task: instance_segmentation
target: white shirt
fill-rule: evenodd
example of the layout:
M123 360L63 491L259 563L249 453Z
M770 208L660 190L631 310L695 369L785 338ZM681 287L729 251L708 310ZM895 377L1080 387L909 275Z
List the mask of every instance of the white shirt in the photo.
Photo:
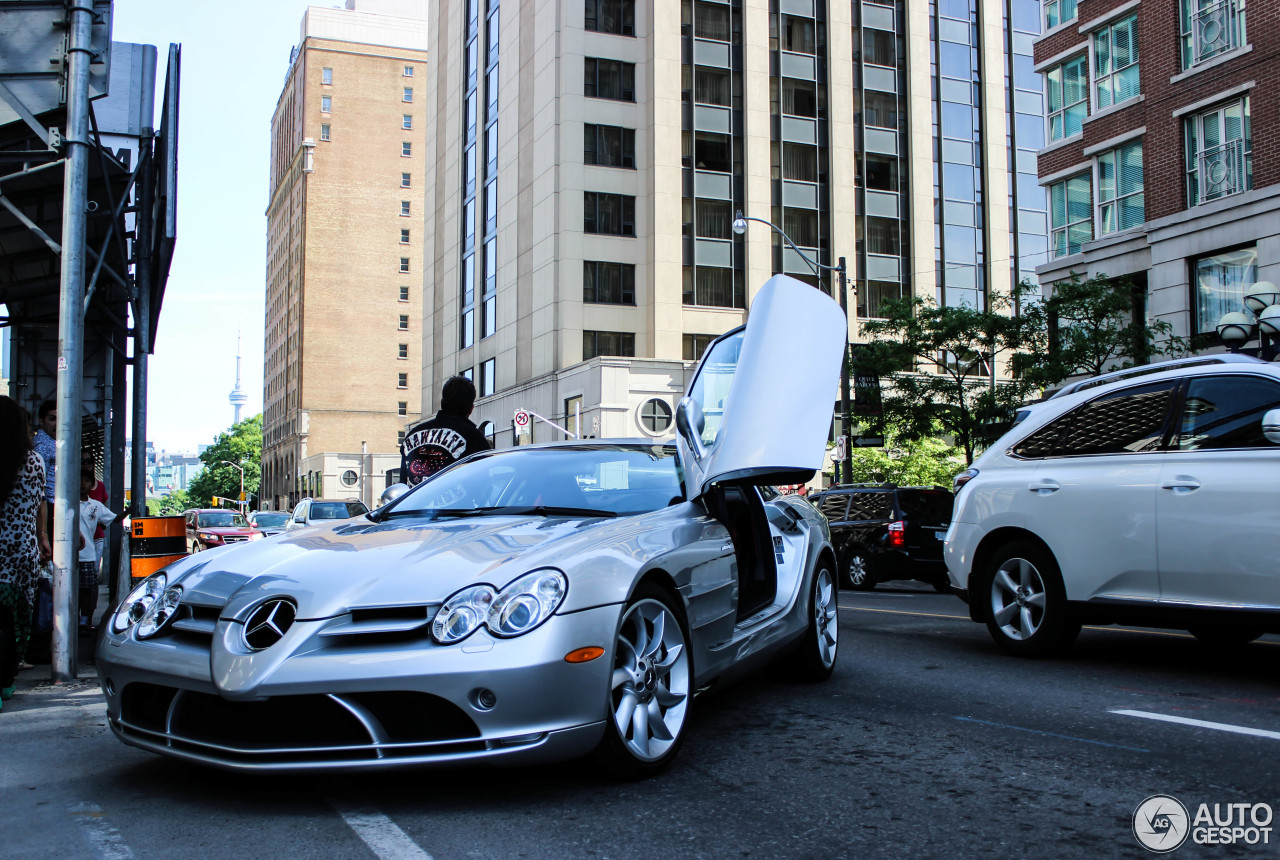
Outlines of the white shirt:
M80 501L80 532L85 544L79 549L78 560L82 562L94 562L98 560L94 542L94 535L98 526L105 526L112 522L117 516L98 500L92 499Z

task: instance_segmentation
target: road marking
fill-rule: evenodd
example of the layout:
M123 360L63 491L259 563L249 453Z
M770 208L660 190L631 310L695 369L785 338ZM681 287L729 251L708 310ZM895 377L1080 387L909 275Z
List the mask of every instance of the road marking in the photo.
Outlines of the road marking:
M367 807L357 809L345 808L334 801L334 806L344 820L373 853L383 860L432 860L431 855L422 849L415 843L393 822L386 816L374 809Z
M1280 732L1196 719L1150 712L1122 709L1113 709L1110 713L1135 717L1227 732L1271 739L1280 741Z
M119 832L106 821L104 812L96 804L81 802L71 806L70 811L78 820L88 840L96 850L97 855L105 860L133 860L134 854L124 842Z
M853 611L871 612L929 617L944 618L968 621L972 620L967 615L965 616L931 613L915 612L901 610L879 609L872 608L840 605L838 608Z
M1037 734L1050 737L1075 741L1117 749L1145 753L1149 754L1150 750L1109 743L1095 740L1063 735L1045 731L1012 725L992 722L955 715L954 719L962 721L976 723L989 726Z

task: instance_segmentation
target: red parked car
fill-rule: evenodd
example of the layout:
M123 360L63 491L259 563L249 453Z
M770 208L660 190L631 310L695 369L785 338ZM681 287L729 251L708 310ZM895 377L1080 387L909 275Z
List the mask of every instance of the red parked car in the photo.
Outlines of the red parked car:
M185 512L187 541L190 552L195 553L203 550L246 541L258 540L264 537L263 533L250 524L242 514L236 511L221 509L193 509Z

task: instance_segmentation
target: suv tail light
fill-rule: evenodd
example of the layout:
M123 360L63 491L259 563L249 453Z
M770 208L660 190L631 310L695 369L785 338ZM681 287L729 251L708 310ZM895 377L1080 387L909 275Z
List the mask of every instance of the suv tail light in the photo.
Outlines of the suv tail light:
M952 493L958 493L961 488L973 478L979 474L979 470L974 468L970 468L954 476L953 483Z
M901 520L890 523L887 528L888 532L888 543L890 547L900 548L906 546L905 531L905 525L904 521Z

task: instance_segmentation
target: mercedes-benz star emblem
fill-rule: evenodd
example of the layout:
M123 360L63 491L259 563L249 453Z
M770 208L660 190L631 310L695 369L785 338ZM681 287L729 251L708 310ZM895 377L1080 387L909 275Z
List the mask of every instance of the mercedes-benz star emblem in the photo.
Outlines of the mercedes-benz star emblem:
M244 639L249 648L256 651L266 649L279 641L293 624L296 614L296 608L292 602L284 599L275 599L264 602L251 613L244 626Z

